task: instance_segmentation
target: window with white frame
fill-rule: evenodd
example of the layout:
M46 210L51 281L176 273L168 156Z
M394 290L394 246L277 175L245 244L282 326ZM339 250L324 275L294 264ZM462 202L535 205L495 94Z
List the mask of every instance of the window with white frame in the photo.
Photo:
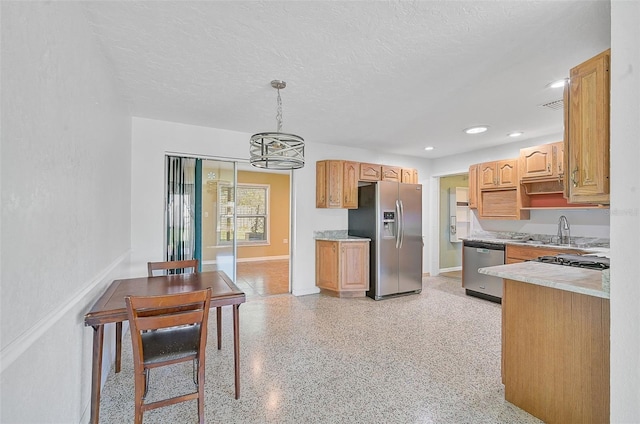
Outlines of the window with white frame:
M221 185L218 196L218 240L219 244L231 244L234 236L233 223L233 213L236 209L236 235L239 244L268 244L268 226L269 220L268 213L269 185L243 184L238 184L236 188L237 198L234 202L234 187L230 185Z

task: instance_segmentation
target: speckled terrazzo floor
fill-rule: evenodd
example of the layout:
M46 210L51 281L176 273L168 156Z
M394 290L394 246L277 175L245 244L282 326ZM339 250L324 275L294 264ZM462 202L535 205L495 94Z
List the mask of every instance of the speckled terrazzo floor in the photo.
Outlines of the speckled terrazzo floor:
M241 335L241 399L234 400L232 321L230 309L226 307L223 315L224 337L221 352L215 348L215 318L211 319L209 343L207 347L205 415L207 423L541 423L537 419L504 400L504 390L500 380L500 305L465 296L458 279L439 277L424 278L422 294L375 302L369 298L343 299L319 295L296 297L289 295L253 298L240 307ZM101 423L133 422L133 384L130 335L124 337L122 372L116 375L111 371L102 393ZM184 387L191 377L191 365L186 365L163 371L152 371L150 397L163 396L175 388ZM144 423L197 423L196 402L191 401L145 413Z

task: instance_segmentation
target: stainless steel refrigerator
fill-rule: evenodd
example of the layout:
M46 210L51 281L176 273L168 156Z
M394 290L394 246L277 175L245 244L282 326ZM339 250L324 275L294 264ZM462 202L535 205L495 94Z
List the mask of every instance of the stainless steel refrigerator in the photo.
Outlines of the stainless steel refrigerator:
M422 254L423 250L422 227L422 186L418 184L410 184L381 181L358 187L358 209L349 209L348 222L348 231L350 235L370 238L370 288L366 295L376 300L404 294L420 293L422 289Z

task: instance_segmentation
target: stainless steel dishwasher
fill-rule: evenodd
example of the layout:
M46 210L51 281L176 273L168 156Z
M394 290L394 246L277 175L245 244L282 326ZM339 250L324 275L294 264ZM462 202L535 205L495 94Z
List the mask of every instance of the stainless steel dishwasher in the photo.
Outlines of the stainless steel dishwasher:
M480 274L476 271L480 268L498 265L503 265L505 262L505 244L493 243L481 241L464 240L463 245L463 263L462 284L466 291L467 295L474 296L499 303L501 303L503 286L503 282L501 278Z

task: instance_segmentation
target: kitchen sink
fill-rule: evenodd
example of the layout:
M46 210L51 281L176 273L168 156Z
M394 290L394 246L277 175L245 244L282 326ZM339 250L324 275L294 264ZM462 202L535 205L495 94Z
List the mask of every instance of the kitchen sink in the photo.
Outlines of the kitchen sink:
M539 245L568 248L572 247L576 247L575 245L567 244L560 244L549 241L537 240L512 240L509 242L514 243L520 244Z

